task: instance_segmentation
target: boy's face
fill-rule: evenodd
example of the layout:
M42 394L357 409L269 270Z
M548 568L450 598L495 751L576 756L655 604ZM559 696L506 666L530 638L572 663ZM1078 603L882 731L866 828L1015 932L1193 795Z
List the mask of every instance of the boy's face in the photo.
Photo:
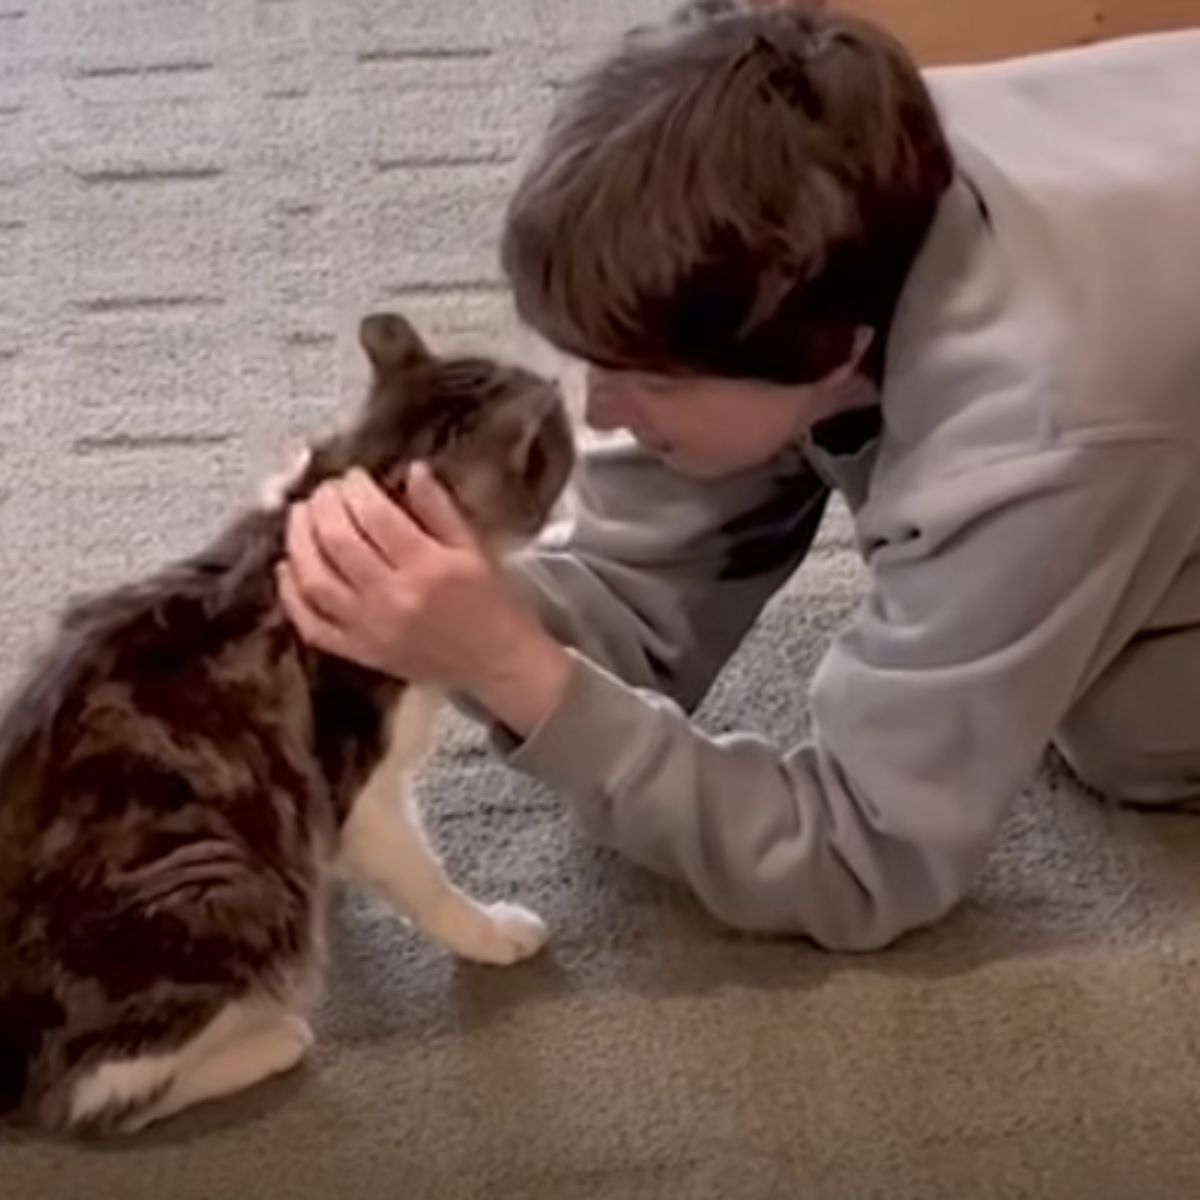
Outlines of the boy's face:
M623 430L673 468L697 478L716 478L768 462L819 421L839 410L844 404L840 386L851 372L849 367L816 384L786 386L759 382L713 378L657 376L633 372L615 372L593 367L588 371L586 421L591 428L604 432Z

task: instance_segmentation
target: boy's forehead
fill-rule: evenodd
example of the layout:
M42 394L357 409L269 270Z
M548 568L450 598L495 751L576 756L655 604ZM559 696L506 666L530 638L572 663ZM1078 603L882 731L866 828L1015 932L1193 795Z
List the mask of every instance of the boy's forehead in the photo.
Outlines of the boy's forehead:
M589 373L592 380L602 385L611 382L625 385L641 395L670 401L676 398L686 398L694 410L701 406L696 402L702 400L719 407L725 402L742 402L748 397L786 390L796 392L795 386L784 389L769 382L702 374L676 374L631 370L608 371L600 368L592 368Z

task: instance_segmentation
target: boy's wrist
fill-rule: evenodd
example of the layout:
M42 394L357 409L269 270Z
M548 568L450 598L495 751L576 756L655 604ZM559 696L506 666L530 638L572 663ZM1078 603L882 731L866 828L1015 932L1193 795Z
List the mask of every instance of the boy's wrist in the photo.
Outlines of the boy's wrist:
M574 665L567 650L537 625L513 639L485 676L469 689L472 699L519 738L527 738L555 711L565 694Z

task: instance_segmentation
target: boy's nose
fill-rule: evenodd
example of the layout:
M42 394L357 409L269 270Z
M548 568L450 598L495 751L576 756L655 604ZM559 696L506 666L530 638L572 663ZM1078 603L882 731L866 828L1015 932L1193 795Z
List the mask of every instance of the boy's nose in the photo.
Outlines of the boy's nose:
M584 417L588 426L599 432L611 432L626 427L629 413L624 389L615 381L593 372L588 377L587 381Z

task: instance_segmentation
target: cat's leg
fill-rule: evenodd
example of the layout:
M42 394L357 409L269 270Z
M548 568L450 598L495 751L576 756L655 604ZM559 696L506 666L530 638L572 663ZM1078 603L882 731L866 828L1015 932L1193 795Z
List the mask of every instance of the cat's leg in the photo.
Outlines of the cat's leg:
M376 773L359 795L343 830L342 868L379 892L418 929L463 958L498 965L510 965L536 954L547 941L547 928L537 915L518 905L508 903L480 904L451 881L427 840L416 809L406 794L403 779Z
M68 1101L65 1125L76 1130L134 1132L203 1101L229 1096L296 1067L314 1040L306 1022L273 1002L259 1004L232 1002L194 1038L172 1052L103 1061L75 1082Z
M298 1066L315 1041L311 1029L303 1017L283 1013L272 1023L248 1029L179 1072L157 1100L122 1124L123 1132L135 1132L201 1103L234 1095L269 1079L286 1073Z
M379 891L422 932L464 958L497 965L511 965L538 952L547 940L547 929L539 916L516 904L500 903L484 906L452 883L428 842L418 812L405 784L420 737L414 730L419 722L429 720L429 697L414 688L402 701L393 724L389 751L356 799L342 831L341 868Z

